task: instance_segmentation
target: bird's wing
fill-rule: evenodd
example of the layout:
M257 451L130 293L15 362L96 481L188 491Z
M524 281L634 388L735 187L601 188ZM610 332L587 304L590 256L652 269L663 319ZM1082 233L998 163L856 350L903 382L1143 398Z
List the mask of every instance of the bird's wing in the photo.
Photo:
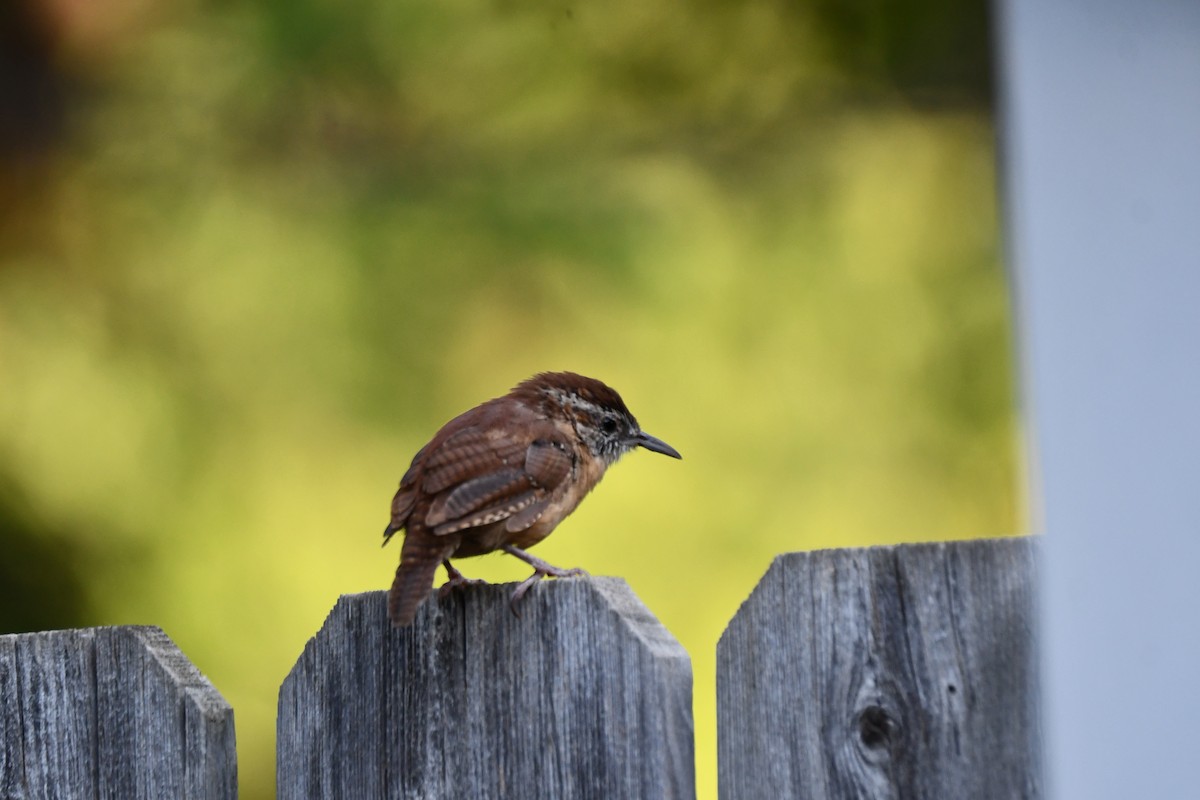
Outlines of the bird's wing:
M426 494L433 495L460 487L474 479L491 475L520 465L526 447L523 442L477 427L471 427L460 431L447 439L429 453L424 463L421 487Z
M532 445L526 435L517 440L492 430L473 428L460 431L427 455L422 483L425 493L434 498L423 521L434 534L442 535L507 519L509 530L520 530L533 524L570 475L574 465L572 451L560 432L549 422L537 429Z
M429 446L428 443L415 455L409 468L401 479L399 487L392 501L390 522L383 532L385 545L396 532L405 528L416 501L417 494L416 487L416 479L420 472L420 465Z
M510 533L527 529L537 521L550 503L567 485L575 464L573 452L564 439L540 439L527 449L525 461L525 471L542 489L536 501L509 517L505 527Z

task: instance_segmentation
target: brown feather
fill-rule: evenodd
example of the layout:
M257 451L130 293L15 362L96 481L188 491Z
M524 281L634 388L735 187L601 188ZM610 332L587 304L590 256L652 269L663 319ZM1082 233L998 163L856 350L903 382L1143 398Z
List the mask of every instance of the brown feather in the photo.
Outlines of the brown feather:
M524 462L524 471L534 484L551 491L557 488L569 475L574 464L574 460L568 444L559 437L536 441L526 450Z
M539 520L548 507L548 501L544 499L531 505L508 518L504 529L510 533L516 533L527 529Z
M402 627L412 622L421 603L429 592L437 568L459 544L454 537L440 539L419 528L415 531L409 530L405 538L400 565L397 569L388 597L388 615L394 626Z
M470 516L462 517L438 526L433 532L439 536L472 528L481 528L506 519L537 501L537 495L533 491L508 499L501 503L473 512Z
M432 504L424 522L433 529L449 521L461 519L485 507L503 505L500 501L514 496L528 493L535 485L522 470L506 469L469 480L438 496Z
M509 462L521 456L526 444L508 438L491 436L480 430L473 428L456 434L431 453L423 466L422 490L428 493L437 493L470 479L508 466Z

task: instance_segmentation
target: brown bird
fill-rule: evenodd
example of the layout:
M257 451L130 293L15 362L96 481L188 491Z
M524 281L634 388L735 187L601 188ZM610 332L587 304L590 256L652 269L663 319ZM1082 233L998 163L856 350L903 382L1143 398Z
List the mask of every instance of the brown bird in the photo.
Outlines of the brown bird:
M445 565L450 587L469 582L451 565L450 560L502 550L532 565L535 573L518 587L511 599L513 609L526 590L545 576L561 577L582 574L582 570L557 568L524 551L549 535L577 506L621 455L638 446L679 459L681 455L669 445L642 431L617 392L598 380L568 372L541 373L517 385L509 394L488 401L452 419L416 454L393 499L391 521L384 532L384 544L399 530L406 530L399 565L389 595L388 616L396 627L409 625L430 588L438 565Z

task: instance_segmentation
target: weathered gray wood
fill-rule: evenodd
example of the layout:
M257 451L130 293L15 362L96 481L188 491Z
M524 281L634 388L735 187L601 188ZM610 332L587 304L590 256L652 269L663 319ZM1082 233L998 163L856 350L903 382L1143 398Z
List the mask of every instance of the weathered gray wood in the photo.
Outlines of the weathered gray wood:
M1034 542L1025 538L786 554L778 557L726 630L718 646L719 796L732 800L770 798L1035 798L1043 796L1037 666L1034 638Z
M688 655L620 579L598 578L545 581L521 600L521 619L511 614L508 601L513 586L471 586L425 602L411 628L396 630L389 625L384 592L342 596L281 687L278 720L277 792L279 798L599 798L693 798L694 790L691 670Z
M46 798L194 798L231 800L237 796L236 761L232 708L160 629L151 627L113 627L0 636L0 797L27 800Z

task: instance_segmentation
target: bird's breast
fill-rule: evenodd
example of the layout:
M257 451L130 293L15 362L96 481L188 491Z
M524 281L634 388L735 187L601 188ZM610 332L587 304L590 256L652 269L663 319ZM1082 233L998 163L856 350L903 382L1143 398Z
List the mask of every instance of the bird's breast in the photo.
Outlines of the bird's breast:
M510 538L507 542L523 549L530 547L544 539L565 519L575 510L586 496L598 483L606 470L603 462L589 455L577 457L575 471L561 491L552 499L538 521L525 530L510 534Z

